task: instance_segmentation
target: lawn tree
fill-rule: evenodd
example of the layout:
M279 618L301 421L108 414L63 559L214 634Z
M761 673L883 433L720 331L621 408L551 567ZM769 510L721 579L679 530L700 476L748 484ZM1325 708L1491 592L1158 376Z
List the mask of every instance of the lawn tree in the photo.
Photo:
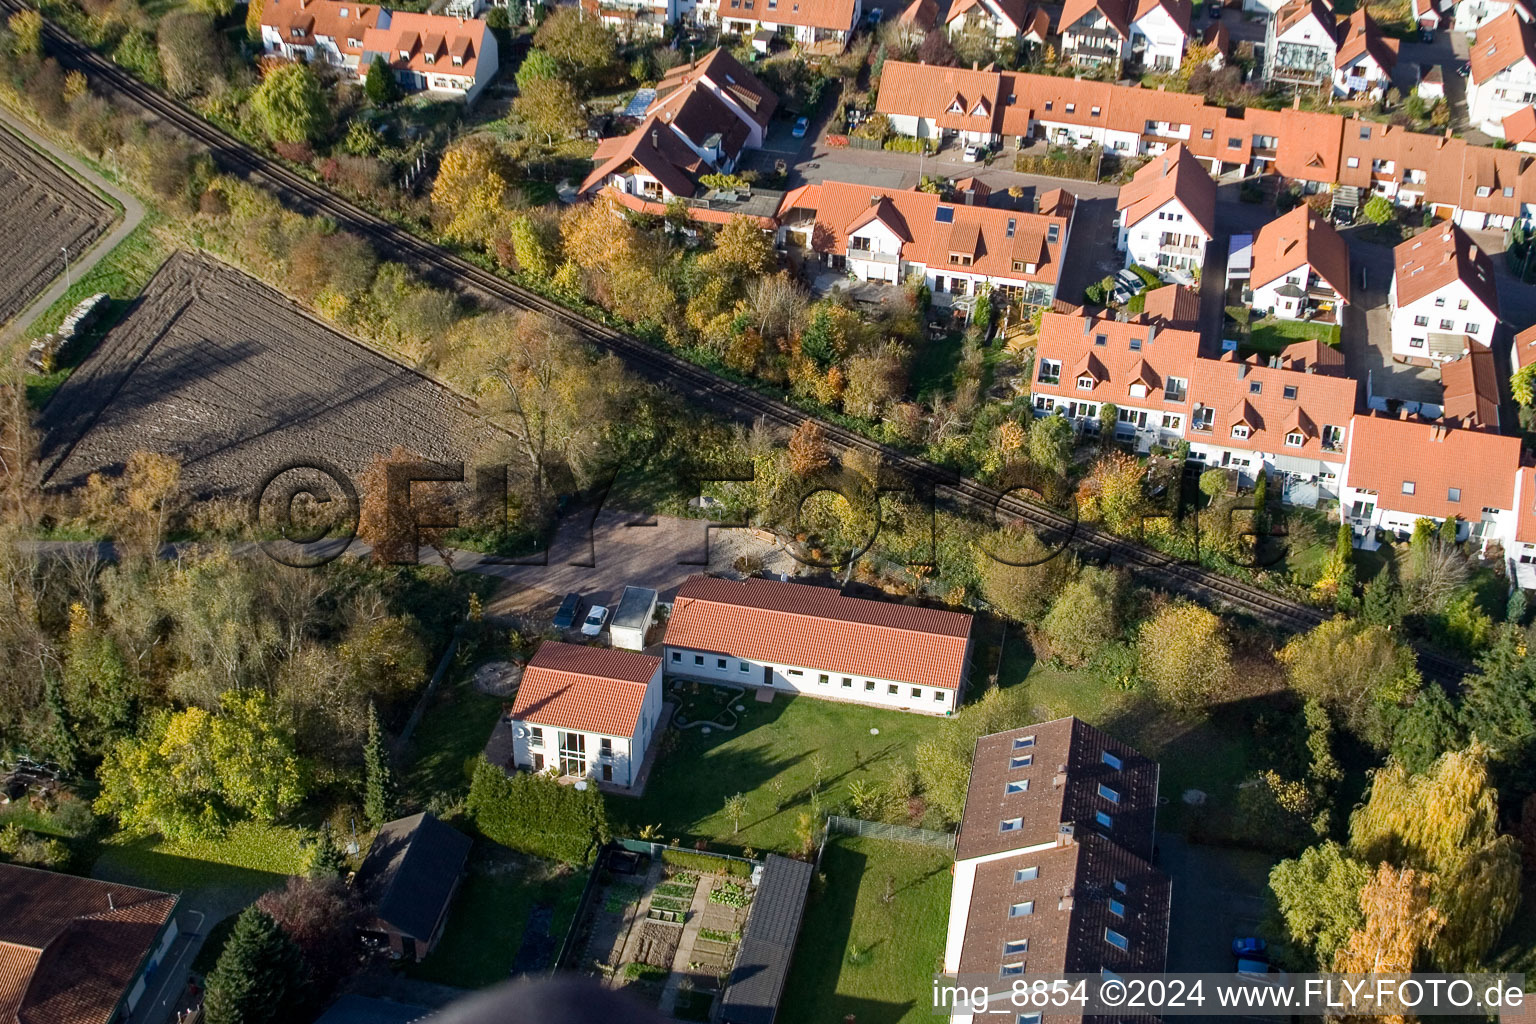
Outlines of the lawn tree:
M735 835L739 833L741 825L741 819L745 816L747 809L747 798L743 793L737 792L726 799L723 808L723 813L732 821L732 834Z
M587 116L577 92L569 82L554 78L541 78L528 82L513 102L514 111L533 131L544 136L547 145L553 146L556 140L576 136L586 128Z
M191 7L209 18L215 20L227 17L233 12L235 5L235 0L190 0Z
M284 888L267 892L257 900L256 907L269 916L281 931L297 946L310 970L310 983L314 996L325 996L357 965L353 949L362 912L357 892L347 888L334 873L326 878L289 877Z
M299 946L281 930L271 916L254 905L242 911L214 969L207 975L203 1018L210 1024L283 1024L299 1018L309 1000L308 969Z
M252 97L252 105L266 134L275 142L301 143L319 140L328 128L330 117L322 88L313 71L303 63L286 63L271 67Z
M1068 470L1076 437L1072 423L1063 416L1047 415L1033 419L1029 427L1028 434L1027 451L1030 461L1042 470L1060 477Z
M1339 718L1353 733L1379 747L1386 747L1389 738L1386 724L1391 709L1408 702L1421 686L1415 652L1386 626L1364 624L1360 620L1337 616L1292 639L1279 653L1278 660L1286 667L1290 685L1301 695L1315 699Z
M753 219L743 216L732 216L715 235L713 247L700 258L700 266L708 273L743 279L747 279L771 272L777 262L771 238Z
M43 18L38 12L30 10L22 10L10 16L7 23L11 33L12 52L18 56L41 56L43 52L42 41Z
M1205 608L1183 601L1168 604L1141 625L1137 643L1139 671L1161 698L1175 708L1191 710L1206 706L1217 698L1231 671L1230 647L1219 617Z
M613 32L594 18L585 17L577 7L560 7L547 17L534 34L533 45L547 54L561 69L566 79L586 93L605 82L613 73L618 64L617 42Z
M374 107L381 108L391 106L402 98L403 92L393 72L381 54L375 54L366 75L364 90L369 101Z
M1369 866L1352 858L1339 844L1329 841L1304 850L1298 857L1280 862L1269 873L1269 887L1285 929L1284 941L1276 951L1280 962L1293 969L1304 970L1314 965L1329 966L1338 950L1365 920L1360 905L1360 892L1372 875Z
M1362 210L1362 216L1370 223L1376 225L1383 225L1392 219L1395 214L1395 209L1391 201L1384 196L1378 195L1372 195L1366 202Z
M1088 663L1105 644L1119 635L1122 629L1123 578L1113 569L1085 566L1077 578L1064 586L1041 623L1041 631L1048 641L1051 655L1069 667L1080 667Z
M803 420L790 437L787 447L790 471L801 478L809 478L832 465L832 455L827 442L825 430L819 422L810 418Z
M167 89L180 99L203 92L222 70L225 56L222 37L217 34L208 16L195 10L180 10L169 13L161 19L157 28L158 51Z
M368 715L368 735L363 751L365 786L363 807L365 819L371 827L378 828L394 817L396 798L394 781L390 763L390 755L375 704L370 704Z
M909 353L905 347L890 341L869 353L855 356L848 361L846 386L843 396L844 410L850 414L871 420L878 419L890 403L900 397L907 384L906 365Z

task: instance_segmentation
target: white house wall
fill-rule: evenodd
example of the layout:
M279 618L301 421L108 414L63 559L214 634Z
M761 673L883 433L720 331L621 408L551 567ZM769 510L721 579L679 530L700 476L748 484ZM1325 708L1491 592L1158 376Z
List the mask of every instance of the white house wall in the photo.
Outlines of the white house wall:
M821 670L812 667L775 664L725 653L679 647L665 645L664 670L669 674L705 681L758 688L765 687L827 699L874 705L929 714L942 714L956 710L958 690ZM968 672L970 651L968 647L965 667Z
M516 720L514 724L514 763L519 767L532 769L534 753L544 755L544 768L558 767L560 763L559 733L572 733L584 736L588 778L601 779L601 766L608 763L613 769L613 784L630 787L654 735L660 717L662 704L661 671L659 667L648 684L633 737L558 727L531 720ZM542 728L542 746L532 747L530 727ZM606 758L601 755L601 741L606 738L612 742L612 757Z
M1397 306L1397 284L1395 276L1390 291L1392 352L1396 356L1431 358L1428 343L1429 333L1466 334L1483 347L1490 347L1498 322L1497 318L1471 291L1462 281L1456 281L1405 306ZM1422 325L1415 324L1415 318L1424 318L1428 323ZM1457 309L1461 301L1467 301L1468 309ZM1443 305L1436 306L1436 299L1443 299ZM1441 326L1446 321L1452 323L1449 328Z

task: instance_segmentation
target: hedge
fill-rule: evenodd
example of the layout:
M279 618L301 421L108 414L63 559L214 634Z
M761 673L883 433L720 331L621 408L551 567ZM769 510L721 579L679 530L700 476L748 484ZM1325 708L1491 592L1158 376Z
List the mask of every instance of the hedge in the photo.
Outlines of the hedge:
M581 791L544 775L520 773L512 777L482 758L476 764L467 807L482 835L496 843L539 857L571 863L588 863L610 836L603 797L593 783Z
M936 150L933 140L897 136L885 141L883 148L890 151L909 153L917 153L921 149L925 152L931 154Z
M724 873L740 877L750 877L754 866L751 862L730 858L668 848L661 853L662 862L675 867L711 874Z

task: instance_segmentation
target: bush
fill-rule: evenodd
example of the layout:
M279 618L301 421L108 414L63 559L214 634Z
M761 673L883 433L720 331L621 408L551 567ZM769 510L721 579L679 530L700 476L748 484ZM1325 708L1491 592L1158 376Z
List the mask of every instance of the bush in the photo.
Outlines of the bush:
M671 866L702 873L717 874L723 873L739 877L750 877L754 866L747 861L694 852L672 849L666 849L660 854L663 863Z
M664 982L671 972L667 969L640 962L630 962L624 966L623 975L627 980Z
M933 140L912 138L898 136L889 139L883 143L883 148L890 151L908 153L916 153L921 150L929 154L933 153L936 147Z
M540 857L572 863L589 863L600 846L611 838L602 794L591 783L584 790L562 785L546 775L520 774L512 777L482 758L476 765L467 807L482 835L507 847Z
M1365 204L1362 211L1362 216L1370 223L1376 225L1382 225L1393 219L1395 211L1392 202L1382 195L1373 195Z

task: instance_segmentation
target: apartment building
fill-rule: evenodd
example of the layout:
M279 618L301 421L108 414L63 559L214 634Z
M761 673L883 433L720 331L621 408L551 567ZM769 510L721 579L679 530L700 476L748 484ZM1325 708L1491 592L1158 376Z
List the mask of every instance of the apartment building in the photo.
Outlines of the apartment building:
M1339 47L1334 14L1327 0L1291 0L1272 14L1266 24L1264 78L1272 83L1301 88L1320 88L1333 79Z
M1194 281L1204 261L1206 247L1215 235L1216 184L1183 143L1178 143L1140 168L1118 194L1118 248L1124 252L1127 266L1135 264L1154 269L1172 281L1187 283Z
M1486 133L1498 137L1502 136L1504 119L1536 101L1536 28L1515 9L1510 9L1482 26L1469 46L1469 70L1467 80L1467 103L1469 120Z
M1396 246L1393 253L1394 273L1388 296L1391 313L1391 346L1394 357L1416 362L1457 360L1474 349L1491 347L1498 324L1498 298L1492 260L1460 227L1445 222Z

